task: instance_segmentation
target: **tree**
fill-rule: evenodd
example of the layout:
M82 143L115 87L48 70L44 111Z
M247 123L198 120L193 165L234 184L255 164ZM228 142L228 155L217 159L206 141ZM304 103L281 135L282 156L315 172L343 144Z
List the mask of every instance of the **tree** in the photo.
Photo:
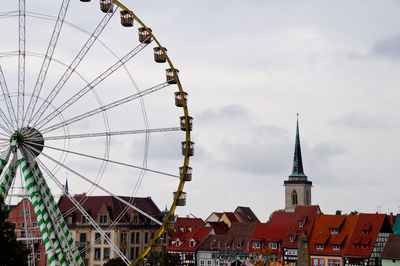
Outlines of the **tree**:
M180 255L175 253L169 253L166 251L164 251L160 260L160 265L163 266L175 266L180 264L181 262Z
M342 214L342 210L336 210L336 215L341 215Z
M118 257L119 258L114 258L107 261L103 266L126 266L126 265L122 259Z
M356 210L352 211L351 210L350 215L357 215L360 213Z
M28 256L30 252L21 242L17 242L13 224L7 222L8 217L9 213L8 207L5 205L3 197L0 194L0 266L16 266L27 265Z

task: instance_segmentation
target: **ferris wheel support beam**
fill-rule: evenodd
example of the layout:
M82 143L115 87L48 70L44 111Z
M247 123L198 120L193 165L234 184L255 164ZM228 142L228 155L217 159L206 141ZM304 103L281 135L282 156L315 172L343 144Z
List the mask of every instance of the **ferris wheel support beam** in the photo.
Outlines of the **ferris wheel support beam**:
M152 133L169 132L180 131L180 127L171 127L169 128L156 128L152 129L132 130L121 131L105 132L90 133L84 134L77 134L61 136L55 136L43 137L43 140L47 141L48 140L72 139L76 139L76 138L80 139L85 138L99 137L110 136L119 136L126 135L143 134Z
M34 127L36 124L41 118L44 113L51 104L59 92L63 87L72 74L85 56L95 42L106 26L116 11L118 9L114 9L114 11L107 12L101 21L75 58L53 89L48 96L44 102L35 113L30 121L34 123Z
M76 265L83 266L84 264L81 258L70 233L54 199L46 182L35 160L32 155L25 157L26 151L24 154L19 148L17 151L18 161L23 173L27 186L28 192L33 203L34 208L42 234L43 234L43 230L47 231L47 240L51 239L54 249L57 253L57 259L61 265ZM43 235L44 241L47 241Z
M56 160L42 152L41 154L45 157L49 159L62 167L67 170L70 171L82 179L106 193L112 196L129 207L140 213L148 218L157 224L159 225L163 224L161 222L145 212L133 205L127 201L116 195L109 190L105 188L76 171L72 169L64 164ZM37 149L32 149L35 150Z
M6 132L10 133L10 135L12 134L13 130L11 124L11 123L8 119L6 115L4 114L3 110L0 109L0 114L1 120L5 123L5 127L4 125L0 123L0 128L4 130Z
M45 124L46 124L59 114L69 107L79 99L87 93L92 90L103 81L121 67L125 64L141 51L149 44L144 42L141 43L131 51L119 60L86 86L81 90L64 103L48 116L37 123L37 128L41 128Z
M130 164L112 160L107 159L90 155L71 151L71 150L62 149L45 145L41 145L37 143L26 141L27 144L31 144L40 147L44 147L55 150L68 153L77 155L93 159L102 161L104 162L116 164L145 171L163 175L178 178L180 178L180 176L167 173L142 167L137 166Z
M25 56L26 34L26 24L25 17L26 19L25 6L25 0L19 0L19 48L18 71L18 84L17 107L17 128L22 119L24 112L24 105L25 83Z
M16 155L14 154L12 159L6 168L6 170L1 172L0 179L0 193L3 197L5 199L12 184L15 177L16 171L18 164L16 159Z
M26 113L24 117L24 122L27 117L29 118L28 124L33 113L39 97L45 79L51 62L52 58L64 21L68 8L70 0L63 0L54 28L47 50L46 54L43 61L39 74L28 105Z
M1 65L0 67L0 85L4 98L8 112L12 127L15 129L16 125L16 118L15 111L13 106L8 88L6 82L2 69Z
M68 198L89 222L101 235L105 240L124 262L129 266L130 262L126 257L111 240L107 235L95 221L86 211L69 192L68 190L63 189L63 186L59 181L47 167L39 160L38 161L38 162L42 168L56 184L60 189L62 189L64 193Z
M110 109L121 105L149 94L164 88L170 85L172 85L167 82L165 82L160 84L129 96L113 102L109 104L103 106L92 110L70 119L63 122L61 122L50 127L46 128L41 131L43 135L44 134L62 127L89 117L108 110Z

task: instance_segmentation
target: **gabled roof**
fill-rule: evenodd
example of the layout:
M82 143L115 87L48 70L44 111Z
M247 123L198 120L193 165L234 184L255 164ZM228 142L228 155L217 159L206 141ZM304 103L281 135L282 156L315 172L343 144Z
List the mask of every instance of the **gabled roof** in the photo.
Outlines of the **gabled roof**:
M210 219L214 216L217 217L217 222L219 219L223 214L222 212L214 212L212 213L207 217L205 221L208 222L213 222L215 221Z
M286 234L282 244L283 247L292 248L297 248L297 242L298 238L302 233L306 233L307 238L310 238L310 236L316 216L320 212L319 205L301 206L297 205L295 210ZM305 221L302 227L299 227L299 221ZM290 237L294 237L294 241L290 242Z
M317 255L330 255L341 256L346 251L349 241L358 219L358 216L354 215L330 215L320 214L316 217L310 238L309 245L310 253ZM332 245L340 245L340 250L334 250ZM324 245L323 250L316 249L316 245ZM332 234L331 229L339 230L337 234Z
M169 251L179 251L194 252L198 249L201 244L212 231L213 229L210 227L200 226L202 227L197 227L194 231L190 232L186 232L186 233L178 237L181 243L178 247L175 242L176 238L172 239L172 245L171 245L166 249ZM194 245L190 244L193 243Z
M169 231L169 234L171 238L173 238L180 237L184 235L188 232L192 232L196 230L197 228L205 226L205 222L200 218L181 217L177 217L176 224L176 229L173 231Z
M229 221L233 223L234 222L238 222L238 220L233 212L224 212L222 216L221 217L225 215L229 220Z
M274 212L269 223L257 223L251 236L248 251L251 252L259 251L252 248L251 241L263 241L264 243L271 242L281 242L285 236L290 223L292 218L294 214L293 212Z
M350 257L369 258L373 249L376 240L378 236L379 232L384 232L388 233L392 232L392 230L388 219L385 214L370 214L360 213L358 216L358 220L348 246L345 256Z
M400 259L400 235L392 234L390 234L385 245L384 249L383 249L381 257L384 259Z
M249 207L238 206L234 212L235 216L237 217L240 222L260 222L259 220L253 212Z
M244 223L235 222L231 226L227 234L219 235L210 235L204 242L200 247L199 250L203 250L210 251L214 250L217 251L242 251L242 252L246 251L248 242L253 231L256 223Z
M215 234L226 234L229 230L229 228L226 223L222 222L209 222L205 225L213 228L215 232Z
M126 206L125 204L121 202L113 196L87 196L82 194L80 195L75 195L74 198L76 201L80 202L82 206L91 216L96 221L99 212L103 205L107 208L111 220L113 220L121 214ZM150 197L143 198L137 197L129 197L119 196L124 200L131 203L135 206L141 210L154 217L160 217L161 213L159 209ZM64 195L60 197L58 204L60 210L63 215L68 214L68 216L72 216L72 223L80 223L82 215L79 211L75 209L75 206L67 196ZM120 220L121 223L126 223L130 222L132 215L135 211L129 208L127 212L124 214Z

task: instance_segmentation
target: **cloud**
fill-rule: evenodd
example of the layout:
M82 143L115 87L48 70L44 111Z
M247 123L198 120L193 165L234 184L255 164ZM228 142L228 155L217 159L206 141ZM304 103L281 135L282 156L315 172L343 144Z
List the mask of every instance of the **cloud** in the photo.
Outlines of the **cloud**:
M373 117L366 114L365 112L361 111L354 111L349 113L348 113L332 121L334 125L340 126L348 128L355 128L362 129L371 128L382 129L387 127L387 126L384 120L379 116L377 116Z
M201 112L198 116L198 120L200 123L205 122L223 122L236 121L240 120L242 121L249 118L250 116L248 109L246 107L236 104L232 104L234 105L227 105L218 109L209 108Z
M374 55L391 58L399 58L400 56L400 34L396 35L388 38L377 41L373 46L372 53L372 55Z

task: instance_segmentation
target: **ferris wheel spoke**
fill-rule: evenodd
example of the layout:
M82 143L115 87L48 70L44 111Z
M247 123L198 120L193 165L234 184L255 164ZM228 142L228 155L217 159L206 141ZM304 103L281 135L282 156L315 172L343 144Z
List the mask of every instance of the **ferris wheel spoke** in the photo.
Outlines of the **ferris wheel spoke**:
M24 122L27 116L29 121L34 110L38 100L45 79L52 59L53 54L55 50L56 46L63 24L70 0L63 0L53 31L47 50L46 54L43 61L39 74L28 105L26 113L24 116Z
M42 116L53 101L54 99L63 87L82 60L95 42L110 20L112 16L113 16L117 9L114 9L114 11L110 11L107 13L105 15L98 25L73 61L58 82L47 97L45 101L39 108L35 113L30 120L30 122L34 122L34 126L40 120Z
M67 135L53 136L43 137L44 141L50 140L71 139L80 139L96 137L113 136L131 135L140 134L156 133L163 132L172 132L179 131L182 129L179 127L172 127L168 128L157 128L153 129L133 130L120 131L106 132L99 132L95 133L79 134Z
M97 183L92 181L90 178L86 177L78 172L69 167L62 163L56 160L50 156L42 152L41 155L42 155L55 163L59 165L63 168L71 172L77 176L84 180L93 186L112 196L121 202L138 212L145 216L154 222L159 225L162 225L162 222L161 222L152 216L143 211L120 197L113 193L109 190ZM34 149L32 149L36 151L38 150Z
M10 93L8 89L7 85L2 69L1 65L0 67L0 85L4 98L8 112L10 120L11 120L11 125L14 127L12 128L16 127L16 117L15 112L11 99Z
M131 51L119 60L95 79L87 85L84 88L74 95L63 104L59 107L53 112L45 118L40 121L41 122L36 123L38 128L52 120L58 113L62 113L66 109L72 105L83 96L93 89L117 70L125 64L146 47L149 44L145 42L141 43Z
M154 173L167 176L178 178L180 178L179 176L151 169L138 166L131 164L126 163L99 157L82 153L64 149L62 149L46 145L42 145L35 142L31 142L27 140L25 143L30 144L33 146L33 145L37 147L43 147L54 150L68 153L84 157L101 161L105 162L132 168Z
M22 120L22 118L24 111L24 106L25 84L25 51L26 37L25 4L25 0L19 0L19 48L18 53L19 51L18 60L18 84L17 107L17 126L21 122L18 120Z
M18 11L10 11L6 12L0 12L0 18L6 18L18 16Z
M82 114L75 117L46 128L41 131L43 135L44 134L65 126L76 122L113 108L127 103L133 100L140 98L144 96L162 89L172 84L165 82L155 86L139 92L111 103L95 109L91 111Z
M9 133L11 135L14 130L13 131L13 127L11 123L8 119L6 115L4 113L2 109L0 109L0 117L2 121L3 121L5 125L4 126L1 122L0 124L0 128L4 130L4 131Z
M96 222L87 212L77 200L70 194L68 190L66 190L60 182L54 175L45 165L40 159L38 159L38 163L40 166L52 180L63 192L73 204L89 222L94 228L94 229L98 231L104 239L118 255L119 257L123 259L126 264L129 266L130 262L114 243L111 240L107 235Z

